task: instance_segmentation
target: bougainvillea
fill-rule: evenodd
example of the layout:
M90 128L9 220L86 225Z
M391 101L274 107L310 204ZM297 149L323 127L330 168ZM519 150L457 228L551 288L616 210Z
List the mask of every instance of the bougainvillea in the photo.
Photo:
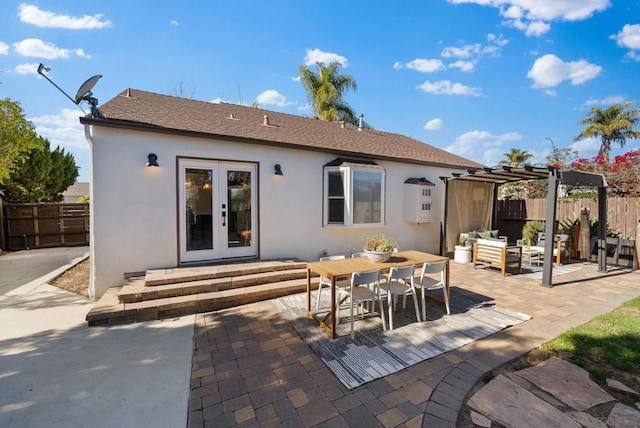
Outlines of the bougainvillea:
M571 167L582 171L603 174L608 184L608 193L618 196L640 197L640 150L632 150L621 155L615 156L613 162L608 162L603 156L599 155L591 159L579 158L571 164Z

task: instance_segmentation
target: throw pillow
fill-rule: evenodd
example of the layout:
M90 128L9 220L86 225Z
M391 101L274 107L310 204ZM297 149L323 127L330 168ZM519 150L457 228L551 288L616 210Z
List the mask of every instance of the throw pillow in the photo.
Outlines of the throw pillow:
M472 239L477 240L479 237L479 235L477 231L471 231L473 232L468 232L468 239Z
M494 238L499 238L499 230L491 230L490 233L491 237Z
M479 237L483 239L486 239L491 237L491 235L490 231L482 231L484 232L479 232Z

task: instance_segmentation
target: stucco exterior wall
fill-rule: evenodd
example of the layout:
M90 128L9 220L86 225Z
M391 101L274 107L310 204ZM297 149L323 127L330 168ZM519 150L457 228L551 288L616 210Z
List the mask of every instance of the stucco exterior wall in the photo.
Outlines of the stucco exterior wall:
M448 169L383 161L376 161L386 170L386 226L378 228L323 227L323 165L339 156L332 154L224 141L98 127L94 127L92 139L92 222L91 235L92 273L90 293L99 298L108 287L120 285L125 281L125 274L156 268L174 267L178 264L177 171L177 157L190 157L210 160L255 162L258 166L258 256L263 259L286 257L296 257L307 260L316 260L322 251L337 253L360 250L362 237L366 232L382 232L396 237L402 249L414 249L438 253L440 224L444 215L444 185L438 177L451 174ZM403 222L403 181L411 177L424 177L437 185L432 187L435 210L433 222L420 224ZM145 167L148 153L157 153L159 168ZM283 176L273 175L275 163L282 165Z

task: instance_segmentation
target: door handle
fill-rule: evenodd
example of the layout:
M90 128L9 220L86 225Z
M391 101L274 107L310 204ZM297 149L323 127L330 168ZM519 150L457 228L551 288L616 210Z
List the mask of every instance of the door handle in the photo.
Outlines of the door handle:
M226 226L226 212L224 211L220 214L222 214L222 225L223 227Z

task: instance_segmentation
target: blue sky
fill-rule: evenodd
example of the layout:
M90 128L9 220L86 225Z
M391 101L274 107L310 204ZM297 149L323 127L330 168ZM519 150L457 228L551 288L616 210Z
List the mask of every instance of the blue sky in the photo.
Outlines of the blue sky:
M393 2L312 0L230 1L42 1L26 2L3 0L0 9L0 96L19 101L40 135L73 153L81 169L80 181L89 179L89 150L77 118L84 113L36 72L39 62L52 69L47 75L73 97L81 84L92 75L103 74L92 93L103 104L127 87L202 100L249 104L257 100L262 108L300 115L311 115L302 85L296 78L300 63L340 61L344 72L356 78L358 89L347 94L346 101L376 129L403 134L487 165L496 165L512 147L534 153L533 162L542 162L552 148L550 138L557 147L574 147L583 158L597 155L599 140L572 141L582 128L577 122L594 106L605 107L613 103L640 100L640 0L432 0ZM629 140L623 150L614 144L612 155L640 147L638 140Z

